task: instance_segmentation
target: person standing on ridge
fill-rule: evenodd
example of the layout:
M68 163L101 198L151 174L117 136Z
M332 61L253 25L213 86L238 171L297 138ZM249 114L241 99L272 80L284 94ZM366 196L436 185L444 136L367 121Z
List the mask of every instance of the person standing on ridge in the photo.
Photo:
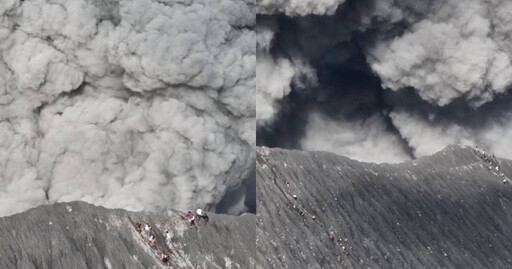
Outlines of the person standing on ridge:
M162 252L160 256L162 262L166 265L168 265L167 262L168 264L169 256L164 252Z
M155 238L154 234L151 234L148 239L149 239L149 243L151 247L154 247L155 245Z
M209 218L201 209L197 209L196 214L197 219L198 217L198 223L201 218L205 220L206 224L208 222Z
M191 226L194 226L195 224L195 219L194 214L190 211L188 211L187 215L189 219Z
M170 244L172 239L171 235L168 230L167 232L166 230L166 240L168 244Z
M147 236L149 236L151 233L151 226L148 224L146 224L145 227L145 231Z

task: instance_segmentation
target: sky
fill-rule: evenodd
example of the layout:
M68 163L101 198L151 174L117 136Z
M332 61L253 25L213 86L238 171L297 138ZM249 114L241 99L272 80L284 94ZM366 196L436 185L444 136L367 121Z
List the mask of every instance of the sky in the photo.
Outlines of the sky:
M410 0L337 0L307 1L257 0L258 10L256 27L257 39L257 145L315 151L328 151L366 162L396 163L435 153L450 144L458 144L481 147L501 157L512 158L512 122L512 95L509 90L512 83L512 48L508 39L512 31L512 2L497 0L471 0L465 1L447 0L416 1Z
M255 6L248 0L176 0L162 1L140 0L117 1L111 0L6 0L0 4L0 216L10 215L43 204L80 200L107 207L134 210L164 211L169 209L192 210L199 207L225 213L237 214L255 210L245 198L253 193L249 188L253 181L256 109L254 102L256 61ZM221 202L227 194L237 198L231 203Z

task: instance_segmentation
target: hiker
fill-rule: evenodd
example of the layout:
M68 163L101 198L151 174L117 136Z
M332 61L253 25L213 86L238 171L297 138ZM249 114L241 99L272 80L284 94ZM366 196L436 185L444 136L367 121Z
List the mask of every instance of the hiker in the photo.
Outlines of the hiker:
M195 221L195 218L192 212L188 211L188 215L187 213L191 226L194 226L195 224L194 219Z
M141 224L140 223L136 223L135 228L137 232L141 233Z
M151 233L151 226L148 224L146 224L145 227L145 231L147 236L149 236Z
M154 247L155 245L155 238L154 234L151 234L149 237L149 243L151 247Z
M335 235L334 231L331 231L330 236L331 240L334 241L335 239Z
M162 252L160 256L163 263L166 264L168 263L169 259L169 257L166 253Z
M167 232L166 230L166 240L168 244L170 244L172 239L171 235L168 230Z
M185 216L184 216L183 212L180 212L180 218L183 220L185 220Z
M196 214L197 219L198 217L198 223L202 217L203 220L204 218L206 223L208 222L209 218L205 213L203 213L201 209L197 209Z

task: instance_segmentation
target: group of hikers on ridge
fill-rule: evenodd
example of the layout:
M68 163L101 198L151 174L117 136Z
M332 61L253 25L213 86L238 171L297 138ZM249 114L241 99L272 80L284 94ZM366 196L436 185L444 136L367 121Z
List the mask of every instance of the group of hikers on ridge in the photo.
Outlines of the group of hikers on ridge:
M140 234L146 237L149 242L149 244L152 248L156 248L156 238L154 233L153 233L151 225L148 223L144 225L144 235L142 232L142 224L137 222L134 226L135 230ZM190 221L190 226L195 226L195 219L197 218L199 224L199 220L204 219L206 224L210 220L206 213L204 213L201 209L197 209L196 216L190 211L188 211L187 216L189 223ZM161 252L160 257L161 260L164 265L168 265L169 260L169 256L166 252ZM171 233L167 230L165 233L165 239L166 243L170 248L172 239ZM184 214L180 211L180 216L182 220L186 220Z
M507 178L503 172L500 172L498 159L496 158L494 154L491 155L487 153L484 149L480 149L477 145L475 148L478 156L486 163L487 167L490 171L503 178L502 182L505 184L509 182L508 178Z
M190 226L195 226L195 219L197 218L198 223L201 219L204 219L206 224L209 220L209 218L201 209L197 209L195 218L194 215L191 211L188 211L187 216L188 219L190 223ZM180 213L180 216L184 221L185 217L183 214L184 213Z

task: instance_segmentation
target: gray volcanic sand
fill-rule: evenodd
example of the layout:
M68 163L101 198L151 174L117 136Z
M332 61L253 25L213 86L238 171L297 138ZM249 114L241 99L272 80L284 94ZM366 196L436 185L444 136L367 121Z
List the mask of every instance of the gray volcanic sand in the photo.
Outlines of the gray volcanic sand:
M503 177L490 171L474 149L456 146L450 146L437 154L401 164L381 164L363 163L324 152L306 152L264 148L257 148L257 254L258 268L512 268L512 184L503 184ZM499 159L500 171L507 177L512 177L512 161ZM335 231L335 240L330 239L330 231ZM296 201L291 195L297 195Z
M60 268L64 269L77 268L130 268L253 268L255 262L253 258L255 251L254 237L255 223L255 216L248 214L238 217L208 213L210 220L208 224L200 222L197 228L190 228L187 220L182 220L177 212L160 213L144 212L130 212L118 209L108 209L81 202L73 202L39 207L22 213L0 219L2 230L0 244L0 268L20 268L24 269L39 268ZM149 223L153 228L157 244L156 249L150 247L147 239L136 232L133 226L136 222ZM164 267L159 256L162 250L170 254L170 267ZM172 232L173 240L171 247L165 244L165 230Z

